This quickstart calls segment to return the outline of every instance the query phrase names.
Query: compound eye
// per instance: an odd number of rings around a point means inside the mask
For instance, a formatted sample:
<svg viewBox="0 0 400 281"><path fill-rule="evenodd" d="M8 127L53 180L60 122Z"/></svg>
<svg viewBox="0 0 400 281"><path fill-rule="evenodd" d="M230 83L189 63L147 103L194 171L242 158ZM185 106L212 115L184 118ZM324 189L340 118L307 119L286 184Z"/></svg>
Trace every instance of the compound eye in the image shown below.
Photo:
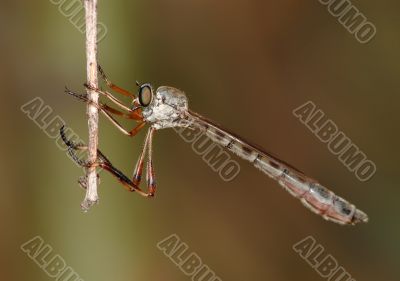
<svg viewBox="0 0 400 281"><path fill-rule="evenodd" d="M151 103L153 94L152 91L151 87L147 85L140 87L138 98L139 98L139 102L142 106L146 107L147 106Z"/></svg>

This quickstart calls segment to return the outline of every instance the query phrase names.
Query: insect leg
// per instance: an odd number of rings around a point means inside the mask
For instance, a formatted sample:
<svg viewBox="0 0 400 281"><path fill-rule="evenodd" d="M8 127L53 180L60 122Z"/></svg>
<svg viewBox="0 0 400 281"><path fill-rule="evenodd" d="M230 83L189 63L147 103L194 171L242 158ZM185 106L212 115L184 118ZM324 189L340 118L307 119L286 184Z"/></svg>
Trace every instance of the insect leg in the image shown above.
<svg viewBox="0 0 400 281"><path fill-rule="evenodd" d="M104 80L108 87L121 94L125 96L131 97L135 98L135 95L124 89L112 83L107 77L105 73L101 67L102 66L98 65L98 68L101 78Z"/></svg>
<svg viewBox="0 0 400 281"><path fill-rule="evenodd" d="M155 130L152 126L149 130L149 144L148 159L146 173L147 171L147 178L146 176L148 188L148 192L150 196L154 196L154 194L156 190L156 186L155 175L152 158L152 149L153 135L155 131Z"/></svg>
<svg viewBox="0 0 400 281"><path fill-rule="evenodd" d="M148 192L149 196L154 196L155 190L156 189L155 178L152 160L152 145L153 135L155 130L152 126L148 131L143 148L142 149L141 153L134 170L133 177L132 181L137 185L139 185L141 181L142 177L144 163L144 159L147 149L148 151L148 160L146 170L146 179L148 188Z"/></svg>
<svg viewBox="0 0 400 281"><path fill-rule="evenodd" d="M133 175L132 181L139 186L139 185L141 181L143 169L144 159L145 154L147 150L150 137L151 127L148 131L141 153L137 162L134 170Z"/></svg>
<svg viewBox="0 0 400 281"><path fill-rule="evenodd" d="M129 131L124 128L114 117L112 117L110 113L115 114L128 119L136 119L132 115L124 113L113 108L105 104L100 103L98 104L94 104L100 111L102 113L123 133L129 136L134 136L144 127L146 123L144 121L140 121L138 125L136 127ZM86 102L90 102L86 94L79 94L69 91L71 90L66 89L66 93L71 95L81 100Z"/></svg>
<svg viewBox="0 0 400 281"><path fill-rule="evenodd" d="M103 91L97 88L94 88L88 85L89 84L84 84L84 86L88 89L93 90L100 94L104 96L116 105L121 108L129 112L129 114L126 114L131 116L129 119L141 120L142 119L141 112L138 108L133 109L125 105L119 100L116 98L110 93L106 91Z"/></svg>
<svg viewBox="0 0 400 281"><path fill-rule="evenodd" d="M131 130L129 131L127 130L106 111L105 110L101 110L101 111L116 127L123 133L128 136L132 137L136 135L146 124L146 122L142 121L135 127Z"/></svg>
<svg viewBox="0 0 400 281"><path fill-rule="evenodd" d="M130 114L122 112L107 105L100 102L101 103L95 104L92 105L96 106L99 110L104 109L112 113L120 116L127 119L136 119L135 117ZM89 101L87 94L78 94L69 90L67 87L64 92L84 102L90 103L92 101ZM133 111L131 109L127 108L129 111ZM141 117L140 120L142 119Z"/></svg>
<svg viewBox="0 0 400 281"><path fill-rule="evenodd" d="M120 183L124 186L124 188L131 192L136 192L145 197L151 197L153 194L147 193L142 190L134 183L119 170L115 167L112 164L103 153L99 150L97 150L98 156L98 160L94 163L90 163L86 161L80 159L76 154L75 150L87 150L87 146L80 144L75 144L66 138L64 130L64 125L60 129L60 133L61 137L64 142L68 147L68 151L75 162L81 166L86 168L95 166L100 167L109 172L118 179ZM80 180L79 182L84 189L85 187L85 183Z"/></svg>

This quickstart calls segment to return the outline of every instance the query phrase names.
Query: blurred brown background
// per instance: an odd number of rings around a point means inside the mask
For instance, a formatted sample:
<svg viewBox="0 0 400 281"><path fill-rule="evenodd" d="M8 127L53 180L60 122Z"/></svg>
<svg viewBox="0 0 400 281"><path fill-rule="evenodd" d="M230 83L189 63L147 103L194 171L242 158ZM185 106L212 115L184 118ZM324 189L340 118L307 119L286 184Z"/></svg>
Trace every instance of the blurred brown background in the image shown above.
<svg viewBox="0 0 400 281"><path fill-rule="evenodd" d="M172 130L159 131L155 137L155 166L159 189L153 201L125 191L107 173L101 176L100 203L87 214L82 213L79 206L84 194L75 181L82 173L43 131L21 112L20 106L38 96L86 140L87 125L84 105L63 94L64 85L82 93L85 80L84 37L50 1L3 1L0 11L0 77L2 96L1 176L2 180L0 250L0 275L2 280L52 280L20 250L20 245L38 234L86 281L167 280L190 280L156 246L157 242L175 232L223 280L324 280L292 250L292 245L310 234L357 280L399 280L400 243L398 169L399 117L399 3L395 1L352 1L378 29L376 37L368 44L360 44L317 0L311 1L108 1L99 0L99 20L107 26L108 32L99 45L99 60L111 79L118 84L135 92L135 80L179 87L187 93L192 109L209 117L280 156L355 204L370 215L370 223L353 227L343 227L330 223L311 213L279 187L277 183L238 158L242 171L233 182L225 182ZM315 102L377 166L377 173L369 182L361 182L303 125L292 114L292 110L308 100ZM145 132L132 139L124 137L103 116L100 121L100 146L113 162L127 174L132 172Z"/></svg>

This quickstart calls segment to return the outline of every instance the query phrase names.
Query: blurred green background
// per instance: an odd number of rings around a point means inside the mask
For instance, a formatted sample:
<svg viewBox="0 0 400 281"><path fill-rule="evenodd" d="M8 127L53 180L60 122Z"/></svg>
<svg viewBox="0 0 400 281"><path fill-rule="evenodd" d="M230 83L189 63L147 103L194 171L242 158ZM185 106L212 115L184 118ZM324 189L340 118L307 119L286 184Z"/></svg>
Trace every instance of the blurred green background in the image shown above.
<svg viewBox="0 0 400 281"><path fill-rule="evenodd" d="M330 223L311 213L279 187L276 183L240 159L241 172L233 182L225 182L172 130L159 131L155 137L154 157L159 191L152 201L124 191L114 178L105 173L101 175L100 203L85 214L79 206L84 194L75 181L82 173L41 129L21 112L20 106L38 96L71 126L84 139L88 138L85 105L62 93L65 85L81 93L86 78L84 37L50 1L2 1L0 12L0 75L2 94L1 176L2 180L0 250L0 275L2 280L52 280L20 248L21 244L39 234L85 281L168 280L190 280L155 245L162 239L175 232L223 280L319 280L323 279L291 249L293 244L311 234L356 280L399 280L400 243L398 168L400 47L398 1L352 1L378 29L376 37L368 44L361 44L336 21L318 1L176 1L105 1L99 0L99 19L109 30L99 45L99 61L111 79L120 86L136 91L135 80L178 87L188 94L191 108L265 148L312 176L368 213L371 222L353 227L343 227ZM292 114L292 110L309 100L315 102L377 166L377 173L369 182L361 182L303 125ZM124 136L101 116L100 123L100 148L119 168L128 174L133 170L145 132L132 139ZM129 128L134 124L124 122Z"/></svg>

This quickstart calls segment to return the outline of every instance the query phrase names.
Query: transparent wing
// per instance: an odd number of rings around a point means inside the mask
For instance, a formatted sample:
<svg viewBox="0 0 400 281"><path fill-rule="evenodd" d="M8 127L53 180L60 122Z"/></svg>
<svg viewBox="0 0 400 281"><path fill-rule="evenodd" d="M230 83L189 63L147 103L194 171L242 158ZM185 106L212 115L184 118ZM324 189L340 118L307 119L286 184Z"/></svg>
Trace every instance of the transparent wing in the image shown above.
<svg viewBox="0 0 400 281"><path fill-rule="evenodd" d="M290 165L250 143L230 132L222 128L212 121L192 111L188 111L188 116L190 127L198 129L204 132L210 139L224 147L240 157L252 163L257 168L275 180L286 190L292 195L300 200L309 209L327 220L342 224L354 224L360 222L368 222L368 217L366 214L344 199L334 194L333 192L321 185L315 180L306 176L301 172Z"/></svg>

